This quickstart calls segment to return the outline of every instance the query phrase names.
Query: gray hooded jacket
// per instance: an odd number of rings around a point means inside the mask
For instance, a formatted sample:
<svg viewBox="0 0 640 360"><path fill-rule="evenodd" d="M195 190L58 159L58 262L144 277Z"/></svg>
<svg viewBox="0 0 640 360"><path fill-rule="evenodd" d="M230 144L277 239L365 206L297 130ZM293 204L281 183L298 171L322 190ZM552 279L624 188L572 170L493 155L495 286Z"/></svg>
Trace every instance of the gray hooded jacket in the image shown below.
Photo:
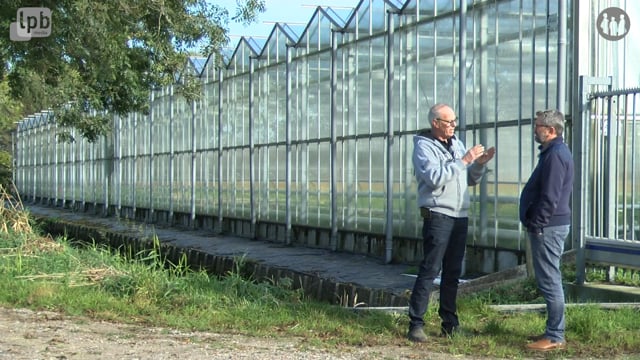
<svg viewBox="0 0 640 360"><path fill-rule="evenodd" d="M475 163L467 167L461 160L467 151L463 143L454 136L451 140L451 145L449 150L438 140L432 135L430 130L423 130L414 136L414 149L412 159L418 186L418 206L428 208L433 211L453 217L467 217L470 200L468 186L477 185L486 171L486 166Z"/></svg>

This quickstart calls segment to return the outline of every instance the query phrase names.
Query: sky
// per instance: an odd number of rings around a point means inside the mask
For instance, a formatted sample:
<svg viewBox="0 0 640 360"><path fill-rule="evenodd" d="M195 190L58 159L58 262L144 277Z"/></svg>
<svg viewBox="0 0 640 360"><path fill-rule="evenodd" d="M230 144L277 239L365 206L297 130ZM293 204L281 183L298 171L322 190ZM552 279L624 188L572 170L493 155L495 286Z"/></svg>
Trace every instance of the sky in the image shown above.
<svg viewBox="0 0 640 360"><path fill-rule="evenodd" d="M237 43L242 36L260 38L267 38L276 22L295 24L306 24L309 20L318 6L329 6L342 9L346 7L352 8L358 4L360 0L266 0L266 11L259 15L257 21L246 27L244 25L231 22L229 25L231 43Z"/></svg>

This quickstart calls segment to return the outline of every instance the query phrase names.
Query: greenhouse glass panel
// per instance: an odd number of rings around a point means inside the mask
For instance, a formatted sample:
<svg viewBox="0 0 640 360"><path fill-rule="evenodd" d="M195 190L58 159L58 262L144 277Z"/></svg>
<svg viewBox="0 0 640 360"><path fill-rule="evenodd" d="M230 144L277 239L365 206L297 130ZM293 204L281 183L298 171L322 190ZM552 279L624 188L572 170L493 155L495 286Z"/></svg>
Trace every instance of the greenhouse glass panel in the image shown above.
<svg viewBox="0 0 640 360"><path fill-rule="evenodd" d="M292 222L304 225L308 225L309 213L309 176L308 172L309 166L309 144L305 142L292 145L291 151L292 155L292 173L291 194L292 216Z"/></svg>

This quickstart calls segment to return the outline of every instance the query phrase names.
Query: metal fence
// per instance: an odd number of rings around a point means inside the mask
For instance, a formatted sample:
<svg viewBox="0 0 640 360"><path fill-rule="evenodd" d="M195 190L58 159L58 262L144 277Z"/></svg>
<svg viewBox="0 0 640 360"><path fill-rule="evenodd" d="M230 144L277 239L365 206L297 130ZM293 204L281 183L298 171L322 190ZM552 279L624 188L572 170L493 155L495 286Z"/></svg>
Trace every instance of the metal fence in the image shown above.
<svg viewBox="0 0 640 360"><path fill-rule="evenodd" d="M574 220L578 233L579 246L578 283L584 282L585 268L589 263L636 268L640 267L640 89L611 90L612 78L582 78L583 108L582 120L576 130L580 136L577 144L580 167L576 179L580 179L574 195L576 203L575 207L582 210Z"/></svg>

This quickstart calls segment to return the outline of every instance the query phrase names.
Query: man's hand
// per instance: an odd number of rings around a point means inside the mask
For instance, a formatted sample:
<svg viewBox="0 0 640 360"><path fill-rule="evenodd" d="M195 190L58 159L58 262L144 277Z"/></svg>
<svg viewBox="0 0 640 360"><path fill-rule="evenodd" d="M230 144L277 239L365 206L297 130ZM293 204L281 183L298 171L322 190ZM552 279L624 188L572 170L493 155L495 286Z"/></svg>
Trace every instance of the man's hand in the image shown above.
<svg viewBox="0 0 640 360"><path fill-rule="evenodd" d="M463 155L462 161L466 164L464 165L469 165L471 164L484 154L484 146L481 144L477 144L468 150L464 156Z"/></svg>
<svg viewBox="0 0 640 360"><path fill-rule="evenodd" d="M486 164L489 161L493 158L496 152L496 151L495 147L492 147L487 150L483 152L483 154L479 156L476 160L476 162L482 165Z"/></svg>

